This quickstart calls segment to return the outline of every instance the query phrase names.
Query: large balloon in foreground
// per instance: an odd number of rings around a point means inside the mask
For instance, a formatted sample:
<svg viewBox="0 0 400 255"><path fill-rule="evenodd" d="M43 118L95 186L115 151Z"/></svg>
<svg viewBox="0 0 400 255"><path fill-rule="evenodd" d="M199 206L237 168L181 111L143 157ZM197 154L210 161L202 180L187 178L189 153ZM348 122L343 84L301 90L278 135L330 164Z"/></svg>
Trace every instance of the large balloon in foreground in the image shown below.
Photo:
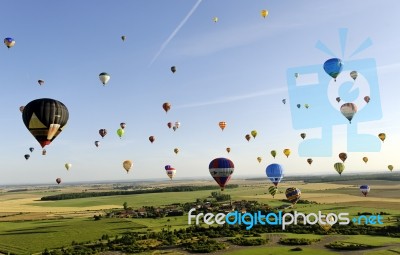
<svg viewBox="0 0 400 255"><path fill-rule="evenodd" d="M127 174L130 170L133 164L131 160L125 160L123 163L123 168L126 170Z"/></svg>
<svg viewBox="0 0 400 255"><path fill-rule="evenodd" d="M381 140L383 143L386 138L386 134L385 133L382 133L378 134L378 136Z"/></svg>
<svg viewBox="0 0 400 255"><path fill-rule="evenodd" d="M393 165L388 165L388 168L391 172L394 168Z"/></svg>
<svg viewBox="0 0 400 255"><path fill-rule="evenodd" d="M351 121L357 111L357 106L353 103L346 103L342 105L340 109L341 113L349 120L349 123L351 123Z"/></svg>
<svg viewBox="0 0 400 255"><path fill-rule="evenodd" d="M267 18L265 17L268 16L268 11L266 10L261 10L261 15L263 18Z"/></svg>
<svg viewBox="0 0 400 255"><path fill-rule="evenodd" d="M72 164L70 163L67 163L66 162L65 167L68 171L72 166Z"/></svg>
<svg viewBox="0 0 400 255"><path fill-rule="evenodd" d="M176 173L176 169L171 167L170 168L166 170L166 173L168 177L172 180Z"/></svg>
<svg viewBox="0 0 400 255"><path fill-rule="evenodd" d="M219 121L219 126L223 132L223 130L224 130L227 124L225 121L221 121L220 123Z"/></svg>
<svg viewBox="0 0 400 255"><path fill-rule="evenodd" d="M341 152L343 153L339 153L339 157L342 161L344 163L346 161L347 157L347 153Z"/></svg>
<svg viewBox="0 0 400 255"><path fill-rule="evenodd" d="M61 178L56 178L56 183L59 184L61 183Z"/></svg>
<svg viewBox="0 0 400 255"><path fill-rule="evenodd" d="M212 160L209 165L209 171L211 175L221 188L221 191L223 191L226 185L230 179L234 171L234 166L233 162L229 159L225 158L217 158L213 160Z"/></svg>
<svg viewBox="0 0 400 255"><path fill-rule="evenodd" d="M334 164L334 167L337 172L341 175L345 168L345 166L342 162L338 162Z"/></svg>
<svg viewBox="0 0 400 255"><path fill-rule="evenodd" d="M266 169L266 174L270 181L276 186L277 186L282 179L283 177L283 167L279 164L274 163L269 165L268 165Z"/></svg>
<svg viewBox="0 0 400 255"><path fill-rule="evenodd" d="M171 108L171 104L167 102L165 102L162 106L165 112L167 113Z"/></svg>
<svg viewBox="0 0 400 255"><path fill-rule="evenodd" d="M99 78L103 85L105 86L108 82L110 79L110 75L108 73L104 72L103 72L99 74Z"/></svg>
<svg viewBox="0 0 400 255"><path fill-rule="evenodd" d="M8 37L4 39L4 43L8 49L9 48L10 48L14 46L15 44L15 40L13 38L9 37Z"/></svg>
<svg viewBox="0 0 400 255"><path fill-rule="evenodd" d="M293 187L289 187L291 188L286 189L285 195L286 195L287 200L293 204L293 205L297 203L300 199L301 195L301 193L300 189Z"/></svg>
<svg viewBox="0 0 400 255"><path fill-rule="evenodd" d="M101 129L100 128L99 133L102 138L105 138L103 137L107 134L107 130L105 129Z"/></svg>
<svg viewBox="0 0 400 255"><path fill-rule="evenodd" d="M68 109L64 104L59 101L53 99L47 98L43 98L41 99L37 99L32 101L25 106L22 114L22 118L24 123L26 127L36 139L40 144L42 148L51 143L61 132L68 121L69 115Z"/></svg>
<svg viewBox="0 0 400 255"><path fill-rule="evenodd" d="M24 157L27 161L30 157L30 155L29 154L25 154Z"/></svg>
<svg viewBox="0 0 400 255"><path fill-rule="evenodd" d="M370 187L367 185L361 185L360 188L361 193L366 197L370 190Z"/></svg>
<svg viewBox="0 0 400 255"><path fill-rule="evenodd" d="M339 75L342 70L343 67L342 62L340 59L336 58L333 58L328 60L324 63L323 67L326 73L332 77L336 81L337 76Z"/></svg>
<svg viewBox="0 0 400 255"><path fill-rule="evenodd" d="M289 149L284 149L283 151L284 155L288 156L286 157L288 158L291 153L291 150Z"/></svg>
<svg viewBox="0 0 400 255"><path fill-rule="evenodd" d="M270 193L273 197L274 199L274 197L277 192L277 187L275 186L270 186L268 189L269 195Z"/></svg>
<svg viewBox="0 0 400 255"><path fill-rule="evenodd" d="M363 157L363 160L366 164L368 161L368 157Z"/></svg>
<svg viewBox="0 0 400 255"><path fill-rule="evenodd" d="M276 150L271 150L271 152L270 152L273 157L275 158L277 154Z"/></svg>

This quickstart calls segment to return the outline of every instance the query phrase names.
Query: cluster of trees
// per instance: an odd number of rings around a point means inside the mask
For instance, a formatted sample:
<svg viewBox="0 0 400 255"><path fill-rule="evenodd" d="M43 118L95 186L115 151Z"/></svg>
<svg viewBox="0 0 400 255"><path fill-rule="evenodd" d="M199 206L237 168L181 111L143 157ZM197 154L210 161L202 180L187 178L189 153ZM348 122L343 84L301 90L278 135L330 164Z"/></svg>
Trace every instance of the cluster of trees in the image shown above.
<svg viewBox="0 0 400 255"><path fill-rule="evenodd" d="M228 194L223 194L220 192L211 192L211 196L216 199L217 202L227 201L231 200L231 196Z"/></svg>
<svg viewBox="0 0 400 255"><path fill-rule="evenodd" d="M148 189L143 189L128 191L116 191L94 192L70 193L53 195L49 196L45 196L41 198L42 201L65 200L69 199L86 198L90 197L111 196L126 195L139 194L152 193L175 192L185 192L205 190L212 190L219 189L219 187L215 185L209 185L207 186L180 186L160 188ZM236 184L226 185L226 188L231 189L240 187Z"/></svg>
<svg viewBox="0 0 400 255"><path fill-rule="evenodd" d="M262 238L252 238L236 237L238 238L229 239L230 242L236 245L243 246L256 246L263 245L267 243L267 240Z"/></svg>
<svg viewBox="0 0 400 255"><path fill-rule="evenodd" d="M285 245L309 245L313 243L313 242L317 242L321 240L319 239L314 239L296 238L281 238L279 241L280 244Z"/></svg>
<svg viewBox="0 0 400 255"><path fill-rule="evenodd" d="M216 241L208 238L203 237L195 241L188 242L184 242L182 245L187 251L195 253L210 253L225 249L228 247L225 243L219 242Z"/></svg>
<svg viewBox="0 0 400 255"><path fill-rule="evenodd" d="M325 247L336 250L362 250L367 249L376 248L377 246L368 245L364 244L351 243L347 243L336 241L337 242L330 243L326 245L325 246Z"/></svg>

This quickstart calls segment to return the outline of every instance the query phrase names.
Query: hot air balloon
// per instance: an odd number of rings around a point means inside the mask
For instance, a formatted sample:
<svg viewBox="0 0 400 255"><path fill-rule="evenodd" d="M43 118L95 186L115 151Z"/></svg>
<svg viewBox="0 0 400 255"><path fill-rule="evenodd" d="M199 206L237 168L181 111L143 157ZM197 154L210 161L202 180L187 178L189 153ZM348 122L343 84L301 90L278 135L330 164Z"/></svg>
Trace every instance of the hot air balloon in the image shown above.
<svg viewBox="0 0 400 255"><path fill-rule="evenodd" d="M378 134L378 136L381 140L383 143L386 138L386 134L385 133L382 133Z"/></svg>
<svg viewBox="0 0 400 255"><path fill-rule="evenodd" d="M291 152L291 150L289 149L284 149L283 151L284 155L288 156L286 157L288 158Z"/></svg>
<svg viewBox="0 0 400 255"><path fill-rule="evenodd" d="M276 187L282 179L283 177L283 167L279 164L274 163L269 165L268 165L266 169L266 174L269 179Z"/></svg>
<svg viewBox="0 0 400 255"><path fill-rule="evenodd" d="M47 153L45 149L42 150L42 155L46 155L46 153Z"/></svg>
<svg viewBox="0 0 400 255"><path fill-rule="evenodd" d="M121 139L122 137L123 136L125 131L123 130L125 129L120 128L117 130L117 134Z"/></svg>
<svg viewBox="0 0 400 255"><path fill-rule="evenodd" d="M72 164L70 163L67 163L66 162L65 167L68 171L72 166Z"/></svg>
<svg viewBox="0 0 400 255"><path fill-rule="evenodd" d="M265 10L261 10L261 15L263 18L267 18L265 17L268 16L268 11L264 9Z"/></svg>
<svg viewBox="0 0 400 255"><path fill-rule="evenodd" d="M173 126L173 131L176 131L177 129L177 127L175 126Z"/></svg>
<svg viewBox="0 0 400 255"><path fill-rule="evenodd" d="M176 148L174 150L175 154L178 154L179 150L180 149Z"/></svg>
<svg viewBox="0 0 400 255"><path fill-rule="evenodd" d="M354 71L350 72L350 75L353 80L357 80L356 79L358 75L357 71Z"/></svg>
<svg viewBox="0 0 400 255"><path fill-rule="evenodd" d="M326 73L332 77L336 81L337 76L339 75L342 70L343 67L342 62L340 59L336 58L333 58L328 60L324 63L323 67Z"/></svg>
<svg viewBox="0 0 400 255"><path fill-rule="evenodd" d="M323 230L328 231L331 229L333 224L335 224L335 218L333 216L329 216L331 217L326 218L325 222L320 220L319 219L318 223Z"/></svg>
<svg viewBox="0 0 400 255"><path fill-rule="evenodd" d="M308 158L307 161L309 165L311 165L313 161L313 159L312 158Z"/></svg>
<svg viewBox="0 0 400 255"><path fill-rule="evenodd" d="M257 160L260 164L262 160L262 157L257 157Z"/></svg>
<svg viewBox="0 0 400 255"><path fill-rule="evenodd" d="M368 102L369 104L370 98L369 96L365 96L364 99L364 100L367 104Z"/></svg>
<svg viewBox="0 0 400 255"><path fill-rule="evenodd" d="M273 197L274 199L274 197L277 192L277 187L275 186L270 186L268 189L269 195L270 193Z"/></svg>
<svg viewBox="0 0 400 255"><path fill-rule="evenodd" d="M257 135L257 131L256 130L252 130L251 133L251 134L253 137L255 139Z"/></svg>
<svg viewBox="0 0 400 255"><path fill-rule="evenodd" d="M218 17L213 17L213 20L215 23L218 22Z"/></svg>
<svg viewBox="0 0 400 255"><path fill-rule="evenodd" d="M40 80L39 78L38 83L39 85L43 85L44 84L44 80Z"/></svg>
<svg viewBox="0 0 400 255"><path fill-rule="evenodd" d="M343 163L346 161L347 157L347 153L341 152L343 153L339 153L339 155L338 155L340 159L341 159Z"/></svg>
<svg viewBox="0 0 400 255"><path fill-rule="evenodd" d="M172 73L175 73L176 72L176 68L177 67L173 66L171 68Z"/></svg>
<svg viewBox="0 0 400 255"><path fill-rule="evenodd" d="M149 140L152 144L155 140L155 137L154 136L150 136L149 139Z"/></svg>
<svg viewBox="0 0 400 255"><path fill-rule="evenodd" d="M295 204L299 201L301 196L301 192L300 189L293 187L287 188L285 194L288 201L294 205Z"/></svg>
<svg viewBox="0 0 400 255"><path fill-rule="evenodd" d="M286 99L282 99L282 103L285 104L286 104Z"/></svg>
<svg viewBox="0 0 400 255"><path fill-rule="evenodd" d="M305 139L306 135L306 133L301 133L300 135L302 139Z"/></svg>
<svg viewBox="0 0 400 255"><path fill-rule="evenodd" d="M100 134L103 139L104 137L107 133L107 130L105 129L100 129L99 131L99 135Z"/></svg>
<svg viewBox="0 0 400 255"><path fill-rule="evenodd" d="M14 46L15 44L15 40L12 38L8 37L4 39L4 44L5 44L7 48L10 48Z"/></svg>
<svg viewBox="0 0 400 255"><path fill-rule="evenodd" d="M99 141L95 141L94 143L96 147L99 147L100 142Z"/></svg>
<svg viewBox="0 0 400 255"><path fill-rule="evenodd" d="M120 122L120 126L123 130L126 126L126 123L122 122L121 124Z"/></svg>
<svg viewBox="0 0 400 255"><path fill-rule="evenodd" d="M339 103L341 100L341 98L340 97L336 97L336 101Z"/></svg>
<svg viewBox="0 0 400 255"><path fill-rule="evenodd" d="M301 104L297 104L297 108L300 108L301 106Z"/></svg>
<svg viewBox="0 0 400 255"><path fill-rule="evenodd" d="M172 180L176 173L176 169L171 167L170 168L166 170L166 173L168 177Z"/></svg>
<svg viewBox="0 0 400 255"><path fill-rule="evenodd" d="M110 79L110 75L108 73L104 72L103 72L99 74L99 78L103 85L105 86L108 82Z"/></svg>
<svg viewBox="0 0 400 255"><path fill-rule="evenodd" d="M181 124L179 123L181 122L175 122L175 125L174 125L176 128L177 130L179 128Z"/></svg>
<svg viewBox="0 0 400 255"><path fill-rule="evenodd" d="M246 134L245 137L245 138L248 142L251 138L250 134Z"/></svg>
<svg viewBox="0 0 400 255"><path fill-rule="evenodd" d="M69 113L67 107L59 101L53 99L45 98L37 99L32 101L26 105L22 114L22 118L24 123L26 127L36 139L40 144L42 148L49 144L60 134L64 127L68 123Z"/></svg>
<svg viewBox="0 0 400 255"><path fill-rule="evenodd" d="M130 170L133 164L134 163L130 160L125 160L123 163L123 168L126 170L127 174Z"/></svg>
<svg viewBox="0 0 400 255"><path fill-rule="evenodd" d="M277 154L276 150L271 150L271 152L270 152L273 157L275 158Z"/></svg>
<svg viewBox="0 0 400 255"><path fill-rule="evenodd" d="M59 184L61 183L61 178L56 178L56 183Z"/></svg>
<svg viewBox="0 0 400 255"><path fill-rule="evenodd" d="M357 111L357 106L353 103L346 103L342 105L340 109L341 113L349 120L349 123L351 123L351 121Z"/></svg>
<svg viewBox="0 0 400 255"><path fill-rule="evenodd" d="M19 109L21 113L23 112L24 108L24 106L20 106Z"/></svg>
<svg viewBox="0 0 400 255"><path fill-rule="evenodd" d="M296 79L299 77L299 73L295 73L294 75Z"/></svg>
<svg viewBox="0 0 400 255"><path fill-rule="evenodd" d="M305 104L304 106L307 110L309 108L309 104Z"/></svg>
<svg viewBox="0 0 400 255"><path fill-rule="evenodd" d="M370 190L370 187L367 185L361 185L360 188L361 193L366 197Z"/></svg>
<svg viewBox="0 0 400 255"><path fill-rule="evenodd" d="M388 168L391 172L394 168L393 165L388 165Z"/></svg>
<svg viewBox="0 0 400 255"><path fill-rule="evenodd" d="M171 106L171 104L167 102L165 102L162 106L166 113L170 110Z"/></svg>
<svg viewBox="0 0 400 255"><path fill-rule="evenodd" d="M223 130L224 130L227 124L225 121L221 121L220 123L219 121L219 126L223 132Z"/></svg>
<svg viewBox="0 0 400 255"><path fill-rule="evenodd" d="M125 41L126 37L127 36L122 35L124 36L121 36L122 41Z"/></svg>
<svg viewBox="0 0 400 255"><path fill-rule="evenodd" d="M165 170L167 170L171 168L171 165L166 165L165 168Z"/></svg>
<svg viewBox="0 0 400 255"><path fill-rule="evenodd" d="M363 160L366 164L368 161L368 157L363 157Z"/></svg>
<svg viewBox="0 0 400 255"><path fill-rule="evenodd" d="M336 162L334 165L335 170L341 175L345 168L345 165L341 162Z"/></svg>
<svg viewBox="0 0 400 255"><path fill-rule="evenodd" d="M229 154L231 150L231 148L229 147L227 147L226 150Z"/></svg>
<svg viewBox="0 0 400 255"><path fill-rule="evenodd" d="M229 159L225 158L217 158L213 160L212 160L209 165L209 171L211 175L221 188L221 191L223 191L226 185L230 179L234 171L234 166L233 162Z"/></svg>
<svg viewBox="0 0 400 255"><path fill-rule="evenodd" d="M24 157L27 161L30 157L30 155L29 154L25 154Z"/></svg>
<svg viewBox="0 0 400 255"><path fill-rule="evenodd" d="M33 149L35 148L31 147L29 148L30 152L33 152L35 150Z"/></svg>
<svg viewBox="0 0 400 255"><path fill-rule="evenodd" d="M171 128L172 126L172 122L168 122L167 124L168 128Z"/></svg>

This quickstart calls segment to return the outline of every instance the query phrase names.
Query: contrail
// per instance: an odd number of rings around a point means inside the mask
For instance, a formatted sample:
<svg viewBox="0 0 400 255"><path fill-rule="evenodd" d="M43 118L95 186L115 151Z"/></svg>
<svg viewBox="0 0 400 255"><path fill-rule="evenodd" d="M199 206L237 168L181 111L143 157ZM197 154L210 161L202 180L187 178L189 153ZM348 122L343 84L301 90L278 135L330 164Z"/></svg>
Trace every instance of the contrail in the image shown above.
<svg viewBox="0 0 400 255"><path fill-rule="evenodd" d="M196 3L185 17L175 29L167 39L161 46L159 50L153 58L149 65L149 67L152 65L162 52L168 44L175 36L195 11L202 1L203 0L198 0Z"/></svg>

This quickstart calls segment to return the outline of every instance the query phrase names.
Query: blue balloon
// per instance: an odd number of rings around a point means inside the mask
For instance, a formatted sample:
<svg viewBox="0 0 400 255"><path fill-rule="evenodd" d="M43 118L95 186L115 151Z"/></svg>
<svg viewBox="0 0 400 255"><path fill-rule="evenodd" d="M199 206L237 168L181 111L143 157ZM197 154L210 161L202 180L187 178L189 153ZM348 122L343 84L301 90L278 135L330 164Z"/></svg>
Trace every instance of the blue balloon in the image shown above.
<svg viewBox="0 0 400 255"><path fill-rule="evenodd" d="M339 75L343 68L343 65L341 60L337 58L331 58L333 59L329 59L324 63L323 67L326 73L336 80L337 76Z"/></svg>
<svg viewBox="0 0 400 255"><path fill-rule="evenodd" d="M268 165L266 169L266 174L267 176L276 187L281 180L282 180L283 176L283 167L279 164L274 163L269 165Z"/></svg>
<svg viewBox="0 0 400 255"><path fill-rule="evenodd" d="M167 170L171 169L171 165L166 165L165 168L165 170Z"/></svg>

